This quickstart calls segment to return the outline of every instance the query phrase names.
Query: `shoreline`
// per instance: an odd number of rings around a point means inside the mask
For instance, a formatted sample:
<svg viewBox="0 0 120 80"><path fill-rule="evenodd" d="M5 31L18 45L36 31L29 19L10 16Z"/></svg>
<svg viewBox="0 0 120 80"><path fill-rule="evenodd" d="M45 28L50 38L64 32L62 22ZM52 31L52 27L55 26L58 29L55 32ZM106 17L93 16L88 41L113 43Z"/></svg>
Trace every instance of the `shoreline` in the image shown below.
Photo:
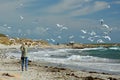
<svg viewBox="0 0 120 80"><path fill-rule="evenodd" d="M45 65L50 66L61 68L66 68L76 71L81 71L86 72L90 73L88 72L95 73L103 74L116 75L120 75L120 72L118 73L110 71L101 70L93 69L89 68L89 69L82 66L77 67L79 66L70 65L62 64L52 63L44 62L48 64Z"/></svg>
<svg viewBox="0 0 120 80"><path fill-rule="evenodd" d="M120 80L120 75L112 74L105 73L95 72L91 70L92 71L81 70L77 70L66 67L53 66L51 63L42 61L38 62L39 61L29 61L28 70L29 71L23 71L22 73L21 68L20 59L16 59L15 57L8 57L5 53L10 51L11 50L15 50L19 48L13 47L15 48L11 47L13 48L3 48L1 49L0 47L0 69L1 67L0 72L0 80ZM58 65L57 63L56 65Z"/></svg>

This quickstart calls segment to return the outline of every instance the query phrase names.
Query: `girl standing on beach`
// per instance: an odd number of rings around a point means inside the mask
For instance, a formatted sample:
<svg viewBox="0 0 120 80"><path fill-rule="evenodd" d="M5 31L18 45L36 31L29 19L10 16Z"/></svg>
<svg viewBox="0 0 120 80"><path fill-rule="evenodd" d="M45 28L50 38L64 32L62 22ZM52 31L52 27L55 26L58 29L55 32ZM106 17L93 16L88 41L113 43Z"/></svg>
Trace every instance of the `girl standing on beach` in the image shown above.
<svg viewBox="0 0 120 80"><path fill-rule="evenodd" d="M25 66L25 70L27 71L28 66L28 62L27 49L27 45L26 47L27 43L23 43L20 48L21 52L21 67L23 72L24 70L24 64Z"/></svg>

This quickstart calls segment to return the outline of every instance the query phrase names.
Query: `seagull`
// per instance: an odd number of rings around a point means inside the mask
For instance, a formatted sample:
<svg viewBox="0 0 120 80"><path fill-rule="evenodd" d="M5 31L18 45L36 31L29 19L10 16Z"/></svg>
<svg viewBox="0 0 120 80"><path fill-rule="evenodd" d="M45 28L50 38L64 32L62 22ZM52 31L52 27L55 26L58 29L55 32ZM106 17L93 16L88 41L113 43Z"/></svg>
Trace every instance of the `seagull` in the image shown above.
<svg viewBox="0 0 120 80"><path fill-rule="evenodd" d="M79 36L83 39L86 37L84 36Z"/></svg>
<svg viewBox="0 0 120 80"><path fill-rule="evenodd" d="M88 33L92 36L96 35L97 34L93 31L90 33Z"/></svg>
<svg viewBox="0 0 120 80"><path fill-rule="evenodd" d="M88 33L84 30L80 30L85 34Z"/></svg>
<svg viewBox="0 0 120 80"><path fill-rule="evenodd" d="M101 39L99 39L98 38L97 43L103 43L105 42Z"/></svg>
<svg viewBox="0 0 120 80"><path fill-rule="evenodd" d="M53 42L55 42L55 40L53 39L50 40Z"/></svg>
<svg viewBox="0 0 120 80"><path fill-rule="evenodd" d="M5 26L7 26L7 24L2 25Z"/></svg>
<svg viewBox="0 0 120 80"><path fill-rule="evenodd" d="M75 41L70 41L70 43L75 43Z"/></svg>
<svg viewBox="0 0 120 80"><path fill-rule="evenodd" d="M75 37L72 35L68 37L70 38L68 39L71 39Z"/></svg>
<svg viewBox="0 0 120 80"><path fill-rule="evenodd" d="M102 26L108 29L110 28L108 25L104 24Z"/></svg>
<svg viewBox="0 0 120 80"><path fill-rule="evenodd" d="M107 32L102 32L106 35L109 33Z"/></svg>
<svg viewBox="0 0 120 80"><path fill-rule="evenodd" d="M11 29L11 27L8 27L8 29Z"/></svg>
<svg viewBox="0 0 120 80"><path fill-rule="evenodd" d="M108 36L103 36L104 38L109 40L110 42L111 40L112 39Z"/></svg>
<svg viewBox="0 0 120 80"><path fill-rule="evenodd" d="M63 27L63 25L57 24L56 24L58 28L59 26L59 28Z"/></svg>
<svg viewBox="0 0 120 80"><path fill-rule="evenodd" d="M46 30L49 30L49 28L46 28Z"/></svg>
<svg viewBox="0 0 120 80"><path fill-rule="evenodd" d="M94 38L93 37L89 37L88 40L90 40L92 43L94 40Z"/></svg>
<svg viewBox="0 0 120 80"><path fill-rule="evenodd" d="M59 30L67 30L69 28L65 27L63 27Z"/></svg>
<svg viewBox="0 0 120 80"><path fill-rule="evenodd" d="M20 5L21 6L23 6L22 2Z"/></svg>
<svg viewBox="0 0 120 80"><path fill-rule="evenodd" d="M61 36L58 36L59 39L61 39Z"/></svg>
<svg viewBox="0 0 120 80"><path fill-rule="evenodd" d="M20 19L23 20L25 18L22 16L20 16Z"/></svg>
<svg viewBox="0 0 120 80"><path fill-rule="evenodd" d="M109 6L108 4L108 8L111 8L110 4Z"/></svg>

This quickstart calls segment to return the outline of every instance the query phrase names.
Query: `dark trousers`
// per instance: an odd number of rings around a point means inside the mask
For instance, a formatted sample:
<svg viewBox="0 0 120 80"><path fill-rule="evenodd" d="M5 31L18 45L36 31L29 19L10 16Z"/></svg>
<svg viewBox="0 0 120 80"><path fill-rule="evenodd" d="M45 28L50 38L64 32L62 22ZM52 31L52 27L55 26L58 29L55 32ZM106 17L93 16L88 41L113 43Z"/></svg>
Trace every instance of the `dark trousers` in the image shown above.
<svg viewBox="0 0 120 80"><path fill-rule="evenodd" d="M28 57L21 57L21 67L23 72L24 70L24 65L25 67L26 72L28 68Z"/></svg>

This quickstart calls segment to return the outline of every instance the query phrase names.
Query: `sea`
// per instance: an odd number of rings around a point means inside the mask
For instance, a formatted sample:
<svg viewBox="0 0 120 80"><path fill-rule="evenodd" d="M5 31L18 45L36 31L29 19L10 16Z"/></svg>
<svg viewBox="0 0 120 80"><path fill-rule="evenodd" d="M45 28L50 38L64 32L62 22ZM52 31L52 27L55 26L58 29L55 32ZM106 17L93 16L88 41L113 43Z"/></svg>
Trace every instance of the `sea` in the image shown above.
<svg viewBox="0 0 120 80"><path fill-rule="evenodd" d="M42 49L44 48L36 48L28 49L28 52L29 60L36 61L40 62L39 61L47 62L50 64L48 65L60 67L69 68L76 70L90 71L97 72L105 73L116 74L120 74L120 47L111 47L107 48L101 47L97 47L99 48L92 48L76 49L61 49L63 48L59 49L46 48ZM20 50L18 49L19 50L11 51L7 52L8 57L9 56L13 56L17 58L20 58L21 54Z"/></svg>

